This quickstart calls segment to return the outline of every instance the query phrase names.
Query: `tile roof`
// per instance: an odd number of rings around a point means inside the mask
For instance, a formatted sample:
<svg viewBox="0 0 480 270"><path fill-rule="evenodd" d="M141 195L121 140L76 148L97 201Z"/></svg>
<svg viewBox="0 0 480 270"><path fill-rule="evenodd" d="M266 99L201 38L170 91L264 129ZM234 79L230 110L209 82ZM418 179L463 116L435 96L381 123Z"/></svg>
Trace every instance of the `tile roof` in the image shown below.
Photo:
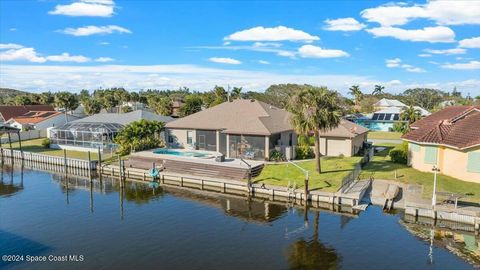
<svg viewBox="0 0 480 270"><path fill-rule="evenodd" d="M475 107L471 106L452 106L435 113L412 124L412 131L402 136L403 139L416 142L438 144L463 149L471 147L476 145L480 145L480 106Z"/></svg>
<svg viewBox="0 0 480 270"><path fill-rule="evenodd" d="M30 111L23 115L16 117L10 119L14 121L21 124L35 124L44 121L48 119L62 114L61 112L51 111Z"/></svg>
<svg viewBox="0 0 480 270"><path fill-rule="evenodd" d="M17 106L3 105L1 106L0 107L0 118L3 118L4 122L14 117L17 117L22 115L30 111L55 111L52 105L31 105Z"/></svg>
<svg viewBox="0 0 480 270"><path fill-rule="evenodd" d="M391 99L382 98L382 99L377 102L374 106L379 107L406 107L407 105L397 100Z"/></svg>

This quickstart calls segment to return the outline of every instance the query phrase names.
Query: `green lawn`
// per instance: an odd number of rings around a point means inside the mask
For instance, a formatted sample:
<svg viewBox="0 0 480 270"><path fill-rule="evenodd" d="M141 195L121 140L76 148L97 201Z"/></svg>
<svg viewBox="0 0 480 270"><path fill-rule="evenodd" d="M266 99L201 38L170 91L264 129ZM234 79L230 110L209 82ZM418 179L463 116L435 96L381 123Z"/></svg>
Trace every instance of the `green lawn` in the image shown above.
<svg viewBox="0 0 480 270"><path fill-rule="evenodd" d="M41 139L37 139L22 141L22 147L23 151L28 152L33 152L38 153L55 156L63 156L63 150L57 149L44 148L41 144L44 138L39 138ZM67 150L67 157L72 158L83 159L88 160L88 153L86 152L79 151ZM92 151L91 156L92 160L98 160L98 155L96 151ZM19 151L19 144L20 143L16 142L12 144L12 148ZM8 143L1 145L5 149L9 149L9 144ZM102 156L102 159L107 157Z"/></svg>
<svg viewBox="0 0 480 270"><path fill-rule="evenodd" d="M385 144L387 149L375 155L373 159L363 168L361 177L366 178L372 176L376 179L395 180L400 182L420 184L424 186L423 198L431 198L433 190L433 173L427 172L422 172L402 164L398 164L391 162L387 152L396 145L394 144ZM480 203L480 184L462 181L449 176L439 174L437 178L437 191L443 191L462 194L466 196L460 200ZM397 173L397 178L395 179L395 170Z"/></svg>
<svg viewBox="0 0 480 270"><path fill-rule="evenodd" d="M384 139L395 140L399 140L402 134L403 133L397 132L378 131L370 131L368 134L368 139Z"/></svg>
<svg viewBox="0 0 480 270"><path fill-rule="evenodd" d="M339 189L343 178L352 170L356 163L360 161L361 157L323 157L321 160L322 170L321 174L316 173L314 161L305 161L296 163L301 167L309 171L309 186L310 190L332 191L334 192ZM291 185L295 182L297 187L300 188L304 186L304 174L301 170L290 164L268 164L259 176L254 179L254 183L262 183L280 186L287 186L290 181Z"/></svg>

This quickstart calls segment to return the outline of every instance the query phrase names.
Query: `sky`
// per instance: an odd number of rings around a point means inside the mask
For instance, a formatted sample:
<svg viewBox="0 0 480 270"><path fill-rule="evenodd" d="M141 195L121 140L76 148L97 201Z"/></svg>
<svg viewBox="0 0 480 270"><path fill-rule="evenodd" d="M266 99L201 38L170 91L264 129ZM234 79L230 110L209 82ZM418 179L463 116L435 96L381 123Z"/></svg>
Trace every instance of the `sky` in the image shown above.
<svg viewBox="0 0 480 270"><path fill-rule="evenodd" d="M193 90L208 91L216 85L243 87L244 91L264 91L270 84L291 83L304 83L331 88L345 94L350 86L356 84L366 93L372 92L375 84L385 85L385 91L395 93L414 87L427 87L450 91L455 87L465 95L480 96L480 1L423 1L415 2L354 1L168 1L72 0L68 1L44 0L0 0L0 86L36 92L64 90L78 92L82 89L124 87L129 90L154 89L174 89L185 86Z"/></svg>

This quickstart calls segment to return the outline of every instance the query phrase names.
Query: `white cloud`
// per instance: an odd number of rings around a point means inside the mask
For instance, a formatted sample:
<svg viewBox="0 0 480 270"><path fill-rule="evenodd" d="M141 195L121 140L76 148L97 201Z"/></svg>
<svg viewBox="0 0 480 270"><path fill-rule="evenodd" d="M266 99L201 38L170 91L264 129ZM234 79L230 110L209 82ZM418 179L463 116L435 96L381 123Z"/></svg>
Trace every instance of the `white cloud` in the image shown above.
<svg viewBox="0 0 480 270"><path fill-rule="evenodd" d="M467 63L463 63L447 64L442 65L441 67L449 69L466 70L473 70L480 69L480 61L475 61L473 60Z"/></svg>
<svg viewBox="0 0 480 270"><path fill-rule="evenodd" d="M97 58L93 61L98 62L102 62L102 63L106 62L110 62L114 61L114 59L109 57L99 57Z"/></svg>
<svg viewBox="0 0 480 270"><path fill-rule="evenodd" d="M99 45L110 45L110 43L108 42L100 42Z"/></svg>
<svg viewBox="0 0 480 270"><path fill-rule="evenodd" d="M258 63L266 65L270 64L270 62L263 60L259 60Z"/></svg>
<svg viewBox="0 0 480 270"><path fill-rule="evenodd" d="M11 32L17 31L17 28L9 28L9 31L13 31Z"/></svg>
<svg viewBox="0 0 480 270"><path fill-rule="evenodd" d="M34 48L21 48L17 49L9 49L5 51L1 51L0 54L0 62L9 61L26 61L38 63L42 63L47 62L45 58L38 55Z"/></svg>
<svg viewBox="0 0 480 270"><path fill-rule="evenodd" d="M475 38L464 39L459 41L459 46L465 48L480 48L480 37L473 37Z"/></svg>
<svg viewBox="0 0 480 270"><path fill-rule="evenodd" d="M19 49L24 47L24 46L17 44L12 43L8 43L6 44L0 44L0 50L5 49Z"/></svg>
<svg viewBox="0 0 480 270"><path fill-rule="evenodd" d="M418 54L419 57L425 57L423 58L427 57L431 57L433 55L429 54Z"/></svg>
<svg viewBox="0 0 480 270"><path fill-rule="evenodd" d="M325 20L326 25L323 29L330 31L358 31L366 27L366 25L359 22L355 19L350 17L349 18L329 19Z"/></svg>
<svg viewBox="0 0 480 270"><path fill-rule="evenodd" d="M388 59L384 62L386 62L386 67L391 68L401 68L407 71L407 72L420 73L426 72L424 69L407 64L402 64L402 60L399 58L396 58L392 59Z"/></svg>
<svg viewBox="0 0 480 270"><path fill-rule="evenodd" d="M422 29L418 29L410 30L394 27L380 27L368 29L366 31L372 34L376 37L392 37L401 40L405 41L426 42L434 43L439 42L455 42L455 33L450 28L442 26L437 26L435 27L426 27Z"/></svg>
<svg viewBox="0 0 480 270"><path fill-rule="evenodd" d="M50 11L49 14L54 15L79 16L102 17L109 17L113 15L114 11L114 2L109 0L82 0L66 5L56 5L54 10Z"/></svg>
<svg viewBox="0 0 480 270"><path fill-rule="evenodd" d="M96 26L90 25L92 26L88 26L76 28L67 28L63 30L58 30L61 32L65 34L76 36L86 36L98 34L102 34L123 33L132 33L130 30L116 25L100 26Z"/></svg>
<svg viewBox="0 0 480 270"><path fill-rule="evenodd" d="M231 58L213 57L208 59L210 60L208 61L216 63L229 64L236 65L241 64L241 61Z"/></svg>
<svg viewBox="0 0 480 270"><path fill-rule="evenodd" d="M452 49L437 50L431 49L425 49L424 51L431 54L439 54L450 55L461 54L465 54L466 52L466 50L461 48L454 48Z"/></svg>
<svg viewBox="0 0 480 270"><path fill-rule="evenodd" d="M236 32L224 38L224 40L237 41L296 41L311 42L319 39L319 37L311 35L301 30L290 28L284 26L280 26L268 28L262 26L259 26Z"/></svg>
<svg viewBox="0 0 480 270"><path fill-rule="evenodd" d="M121 65L69 65L12 65L2 64L0 71L0 87L8 87L41 92L47 90L65 90L78 91L82 89L92 90L101 87L105 88L114 87L124 87L130 90L137 90L149 88L164 89L171 89L186 86L193 90L207 91L216 85L222 85L226 87L228 84L242 87L247 91L263 91L272 84L290 83L309 84L320 86L326 86L346 94L351 85L358 84L365 89L373 89L375 84L385 85L390 93L398 93L408 88L405 86L413 82L400 82L395 79L384 81L367 76L360 76L353 74L331 74L323 72L302 74L292 73L280 73L231 69L209 68L193 65L159 65L143 66ZM476 78L477 83L473 82L459 89L464 93L479 91L480 83ZM451 90L450 81L435 80L436 88ZM41 88L31 83L36 80L44 80L47 84ZM149 77L150 73L159 75L154 77ZM430 84L427 80L422 84ZM163 80L159 78L168 78L168 80Z"/></svg>
<svg viewBox="0 0 480 270"><path fill-rule="evenodd" d="M343 57L347 57L350 55L346 52L341 50L329 49L322 49L321 47L310 45L304 45L298 49L298 53L301 57L306 58L332 58Z"/></svg>
<svg viewBox="0 0 480 270"><path fill-rule="evenodd" d="M54 55L48 56L47 55L46 60L54 62L73 62L82 63L89 62L90 60L90 58L80 55L71 55L68 53L63 53L60 55Z"/></svg>
<svg viewBox="0 0 480 270"><path fill-rule="evenodd" d="M438 24L445 25L480 24L480 1L459 0L453 1L442 1L432 0L424 4L404 5L406 4L389 4L363 10L360 15L370 22L376 22L384 26L404 25L412 20L420 18L432 20Z"/></svg>
<svg viewBox="0 0 480 270"><path fill-rule="evenodd" d="M265 47L269 47L278 48L282 46L282 44L281 43L271 42L256 42L251 46L258 48Z"/></svg>
<svg viewBox="0 0 480 270"><path fill-rule="evenodd" d="M401 59L400 58L396 58L394 59L387 59L386 62L386 66L390 68L399 67L401 62Z"/></svg>

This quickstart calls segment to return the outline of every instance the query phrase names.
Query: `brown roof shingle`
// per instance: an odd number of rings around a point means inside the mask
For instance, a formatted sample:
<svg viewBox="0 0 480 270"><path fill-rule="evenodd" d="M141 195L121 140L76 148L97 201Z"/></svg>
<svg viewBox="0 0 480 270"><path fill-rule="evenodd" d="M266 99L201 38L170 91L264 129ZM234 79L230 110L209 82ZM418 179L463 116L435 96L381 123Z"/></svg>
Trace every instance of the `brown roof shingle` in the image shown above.
<svg viewBox="0 0 480 270"><path fill-rule="evenodd" d="M438 144L463 149L471 147L476 145L480 145L480 107L466 106L456 106L454 107L449 107L423 119L414 123L412 131L402 136L403 139L416 142Z"/></svg>

